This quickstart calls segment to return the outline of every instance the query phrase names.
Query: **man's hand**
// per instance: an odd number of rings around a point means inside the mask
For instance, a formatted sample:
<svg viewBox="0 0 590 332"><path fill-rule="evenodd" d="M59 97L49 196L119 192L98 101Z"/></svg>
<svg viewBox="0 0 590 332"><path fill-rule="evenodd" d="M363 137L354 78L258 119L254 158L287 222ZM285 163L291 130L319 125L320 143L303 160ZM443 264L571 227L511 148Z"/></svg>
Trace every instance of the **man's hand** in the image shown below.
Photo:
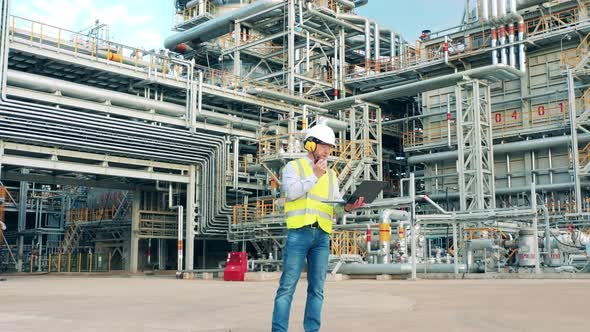
<svg viewBox="0 0 590 332"><path fill-rule="evenodd" d="M318 159L313 166L313 171L316 177L319 178L325 174L327 167L327 160L323 159Z"/></svg>
<svg viewBox="0 0 590 332"><path fill-rule="evenodd" d="M354 203L350 203L346 204L344 209L346 213L347 212L351 212L356 209L360 208L364 206L364 197L359 197Z"/></svg>

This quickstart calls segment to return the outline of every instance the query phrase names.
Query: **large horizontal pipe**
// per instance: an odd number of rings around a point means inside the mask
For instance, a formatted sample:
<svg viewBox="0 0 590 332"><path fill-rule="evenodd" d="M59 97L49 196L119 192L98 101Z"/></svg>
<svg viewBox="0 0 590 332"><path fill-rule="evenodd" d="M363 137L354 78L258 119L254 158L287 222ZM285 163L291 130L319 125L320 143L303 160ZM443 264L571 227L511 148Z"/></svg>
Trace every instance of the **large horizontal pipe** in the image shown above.
<svg viewBox="0 0 590 332"><path fill-rule="evenodd" d="M559 136L557 137L552 137L508 143L494 145L494 153L495 155L539 149L548 148L565 145L572 141L570 136ZM458 157L458 151L451 151L413 156L408 158L408 163L410 164L427 163L436 161L451 160L456 160ZM590 141L590 135L586 134L578 135L578 141L581 143L585 143Z"/></svg>
<svg viewBox="0 0 590 332"><path fill-rule="evenodd" d="M536 192L547 192L566 191L573 188L573 182L564 182L566 183L543 184L539 184L535 186ZM530 193L530 186L521 186L517 187L506 187L500 188L496 187L495 191L497 195L507 195L519 193ZM451 199L455 199L459 198L459 192L454 192L447 194L432 194L428 196L434 200L443 200L447 198ZM582 182L582 187L590 187L590 183L586 182Z"/></svg>
<svg viewBox="0 0 590 332"><path fill-rule="evenodd" d="M356 275L369 275L392 274L411 274L412 263L394 263L392 264L344 264L338 271L338 273ZM416 269L417 273L454 273L454 264L417 264ZM464 264L459 264L459 273L467 273L467 266ZM469 266L469 272L478 272L478 266L476 265Z"/></svg>
<svg viewBox="0 0 590 332"><path fill-rule="evenodd" d="M12 70L8 71L7 83L10 85L43 92L54 93L58 91L63 95L101 103L108 102L115 105L147 111L154 111L158 113L175 117L183 117L186 113L186 106L150 99L120 92L102 89L81 84L72 83L66 81L28 73ZM251 128L258 128L260 124L258 121L244 119L230 115L213 112L206 110L202 110L201 115L205 118L217 119L226 123L236 123Z"/></svg>
<svg viewBox="0 0 590 332"><path fill-rule="evenodd" d="M186 110L184 106L171 103L163 102L158 101L124 93L96 88L86 85L73 83L66 81L33 74L26 73L14 70L8 70L7 84L33 90L54 93L59 91L61 94L86 100L101 102L110 102L117 105L148 111L154 110L159 113L174 116L181 116L185 114Z"/></svg>
<svg viewBox="0 0 590 332"><path fill-rule="evenodd" d="M164 45L167 49L174 50L180 45L189 42L193 45L196 45L224 35L230 32L231 30L232 23L239 19L261 12L285 1L282 0L259 0L251 4L225 14L221 16L182 32L172 35L165 40Z"/></svg>
<svg viewBox="0 0 590 332"><path fill-rule="evenodd" d="M323 104L323 107L334 110L350 107L360 100L367 102L381 102L398 98L405 97L414 96L421 93L454 85L462 81L467 77L474 79L481 78L493 78L505 80L511 80L521 77L522 73L516 69L506 65L499 64L495 65L491 65L447 75L432 78L400 86L393 87L368 93L345 98L329 102Z"/></svg>
<svg viewBox="0 0 590 332"><path fill-rule="evenodd" d="M259 88L250 88L245 91L249 94L265 97L277 100L282 100L301 105L310 105L318 108L322 108L322 103L317 102L307 99L299 97L277 92L271 90Z"/></svg>

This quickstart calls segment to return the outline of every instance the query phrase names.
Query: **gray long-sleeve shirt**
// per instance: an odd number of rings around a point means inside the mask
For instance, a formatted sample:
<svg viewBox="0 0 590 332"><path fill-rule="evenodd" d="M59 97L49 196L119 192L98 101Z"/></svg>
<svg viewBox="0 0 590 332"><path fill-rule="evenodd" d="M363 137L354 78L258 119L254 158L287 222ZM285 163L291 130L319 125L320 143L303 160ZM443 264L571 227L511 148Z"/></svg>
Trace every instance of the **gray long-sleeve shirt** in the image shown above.
<svg viewBox="0 0 590 332"><path fill-rule="evenodd" d="M283 168L282 175L281 191L286 198L287 201L293 201L299 199L311 190L316 184L318 180L314 173L307 177L302 179L298 173L297 168L293 163L289 163ZM336 187L332 191L335 195L334 200L343 200L340 192L338 179L332 184ZM335 204L335 214L337 218L344 213L344 204ZM308 162L309 166L313 168L313 161L307 156L303 157L307 163Z"/></svg>

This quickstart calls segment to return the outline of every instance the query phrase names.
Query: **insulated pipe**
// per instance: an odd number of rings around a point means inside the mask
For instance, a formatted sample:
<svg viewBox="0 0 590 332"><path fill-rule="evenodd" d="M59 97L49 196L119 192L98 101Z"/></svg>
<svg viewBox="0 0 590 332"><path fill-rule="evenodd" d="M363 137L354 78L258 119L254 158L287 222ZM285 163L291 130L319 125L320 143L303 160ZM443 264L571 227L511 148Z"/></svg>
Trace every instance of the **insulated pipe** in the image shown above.
<svg viewBox="0 0 590 332"><path fill-rule="evenodd" d="M517 22L518 36L518 40L520 43L518 46L518 53L519 63L518 67L521 72L526 73L526 58L524 42L524 19L517 11L517 0L510 0L510 14L513 19ZM511 57L514 52L513 46L511 46ZM514 66L516 66L516 60L514 60ZM513 23L511 23L511 28L513 29ZM515 42L513 36L513 40L511 43ZM511 66L512 64L512 57L511 59Z"/></svg>
<svg viewBox="0 0 590 332"><path fill-rule="evenodd" d="M498 14L497 1L499 0L491 0L492 14L492 16L491 23L494 24L491 29L491 36L492 58L492 64L494 65L498 64L498 52L496 46L497 48L498 36L498 30L496 26L495 26L498 22Z"/></svg>
<svg viewBox="0 0 590 332"><path fill-rule="evenodd" d="M380 214L380 219L382 223L391 223L391 220L398 220L405 221L409 220L410 216L408 212L402 210L390 209L386 209Z"/></svg>
<svg viewBox="0 0 590 332"><path fill-rule="evenodd" d="M233 187L234 191L239 189L238 184L238 177L239 157L239 144L240 138L235 136L233 150L234 148L233 155L233 169Z"/></svg>
<svg viewBox="0 0 590 332"><path fill-rule="evenodd" d="M177 210L178 220L178 234L177 249L178 253L177 266L177 271L182 271L183 255L183 212L184 207L181 205L173 205L172 194L172 184L170 184L169 187L168 207L173 210Z"/></svg>
<svg viewBox="0 0 590 332"><path fill-rule="evenodd" d="M357 8L365 5L368 3L368 0L357 0L353 2L355 3L355 5Z"/></svg>
<svg viewBox="0 0 590 332"><path fill-rule="evenodd" d="M520 43L519 46L519 68L522 73L526 73L526 56L524 42L525 38L524 37L524 20L520 20L518 23L518 39Z"/></svg>
<svg viewBox="0 0 590 332"><path fill-rule="evenodd" d="M366 236L366 243L367 257L371 252L372 234L371 226L369 225L367 225Z"/></svg>
<svg viewBox="0 0 590 332"><path fill-rule="evenodd" d="M498 17L500 21L505 23L507 18L507 0L496 0L499 1L499 12Z"/></svg>
<svg viewBox="0 0 590 332"><path fill-rule="evenodd" d="M532 140L515 142L498 145L494 145L494 154L501 154L547 148L565 145L572 141L570 136L559 136L557 137L551 137ZM445 160L458 159L458 151L448 151L446 152L442 152L409 157L408 162L410 165L420 163L426 163ZM580 143L585 143L590 142L590 135L586 134L577 135Z"/></svg>
<svg viewBox="0 0 590 332"><path fill-rule="evenodd" d="M379 64L380 58L380 32L378 23L375 20L374 25L374 41L375 55L374 53L375 69L378 73L380 69L380 62Z"/></svg>
<svg viewBox="0 0 590 332"><path fill-rule="evenodd" d="M502 65L507 65L508 61L507 60L506 47L505 49L506 41L506 29L504 25L501 25L499 31L500 52L500 57L501 61L500 61Z"/></svg>
<svg viewBox="0 0 590 332"><path fill-rule="evenodd" d="M246 91L248 94L261 96L277 100L282 100L301 105L308 105L313 106L317 108L323 108L323 103L318 102L300 97L281 93L266 89L260 88L248 88Z"/></svg>
<svg viewBox="0 0 590 332"><path fill-rule="evenodd" d="M356 5L353 1L343 0L334 0L337 2L345 6L351 8L349 9L353 9L357 6Z"/></svg>
<svg viewBox="0 0 590 332"><path fill-rule="evenodd" d="M515 40L515 32L514 23L510 23L508 26L508 30L509 42L510 46L509 47L509 63L512 68L516 68L516 58L514 42Z"/></svg>
<svg viewBox="0 0 590 332"><path fill-rule="evenodd" d="M149 111L153 110L163 114L175 116L183 116L186 112L185 106L170 103L157 101L150 99L119 92L96 88L85 85L73 83L44 76L26 73L14 70L8 70L7 84L11 85L44 92L54 93L58 91L65 95L74 97L103 103L108 101L114 104L127 107Z"/></svg>
<svg viewBox="0 0 590 332"><path fill-rule="evenodd" d="M371 58L371 54L370 33L370 23L368 19L366 19L365 22L365 70L368 70L370 66Z"/></svg>
<svg viewBox="0 0 590 332"><path fill-rule="evenodd" d="M390 274L394 275L405 274L410 274L412 269L412 263L378 264L362 264L354 263L352 264L345 264L339 269L339 273L353 275L373 275ZM424 273L454 273L454 264L417 264L416 268L417 272ZM468 273L467 265L463 264L459 264L459 273ZM469 268L469 272L479 272L479 269L477 265L471 265Z"/></svg>
<svg viewBox="0 0 590 332"><path fill-rule="evenodd" d="M318 121L319 124L322 124L327 126L334 130L336 132L345 131L347 130L349 125L348 123L344 121L326 117L321 116Z"/></svg>
<svg viewBox="0 0 590 332"><path fill-rule="evenodd" d="M489 20L488 5L488 0L482 0L482 20L483 22L487 22Z"/></svg>
<svg viewBox="0 0 590 332"><path fill-rule="evenodd" d="M321 104L323 108L332 109L342 109L354 105L358 100L362 100L366 102L379 102L407 96L413 96L420 93L454 85L459 82L463 81L465 77L478 78L485 78L494 77L504 79L514 79L522 76L521 72L505 65L490 65L442 76L432 78L404 85L384 89L363 94L340 99L336 101L332 101Z"/></svg>
<svg viewBox="0 0 590 332"><path fill-rule="evenodd" d="M476 250L493 249L494 247L494 241L491 239L475 239L467 241L467 244L468 250Z"/></svg>
<svg viewBox="0 0 590 332"><path fill-rule="evenodd" d="M102 89L81 84L72 83L67 81L47 77L13 70L8 71L7 83L13 86L20 87L32 90L52 93L59 92L64 95L86 100L102 103L108 102L115 105L146 111L154 111L161 114L176 117L180 117L186 115L186 107L181 105L151 99L120 92ZM259 128L260 125L258 121L249 120L214 112L204 110L202 111L198 108L198 115L204 117L241 125L254 129ZM199 89L199 101L200 99L202 89Z"/></svg>
<svg viewBox="0 0 590 332"><path fill-rule="evenodd" d="M284 2L283 0L260 0L223 15L187 30L173 35L167 38L164 43L165 48L172 50L176 50L177 46L184 43L188 43L192 46L217 38L229 33L233 22L238 20L269 9Z"/></svg>
<svg viewBox="0 0 590 332"><path fill-rule="evenodd" d="M438 204L431 199L428 195L418 195L417 198L419 198L427 202L433 206L442 213L445 214L449 214L449 212L444 209Z"/></svg>
<svg viewBox="0 0 590 332"><path fill-rule="evenodd" d="M158 152L166 152L166 149L162 150L162 142L169 142L174 139L177 149L186 149L191 158L183 157L182 163L195 162L199 165L204 184L209 179L208 188L215 189L202 192L200 206L205 207L201 219L206 221L198 224L200 230L207 230L201 234L218 234L227 231L227 224L220 225L219 220L220 216L231 216L231 209L225 202L225 183L223 178L215 175L223 173L227 163L227 156L221 148L223 141L219 137L202 133L198 136L185 137L187 131L170 128L157 127L122 119L112 119L101 116L65 109L30 104L25 102L13 101L2 101L0 111L6 121L10 121L7 126L0 127L1 134L12 139L19 141L27 133L19 129L14 129L12 125L19 116L27 120L27 131L36 130L34 137L29 135L27 142L41 141L44 145L49 144L55 144L55 137L58 132L53 132L52 137L44 134L45 128L59 123L60 129L59 133L68 132L70 123L75 119L77 127L76 132L80 132L80 124L85 129L85 135L74 142L69 143L61 140L58 145L84 151L95 151L101 153L118 154L120 149L116 150L112 147L113 143L106 144L98 141L100 135L124 142L127 147L137 138L146 141L140 129L149 129L149 137L158 137L158 140L149 142L150 150L140 151L132 145L129 154L134 156L142 152L142 158L168 161L172 160L176 162L176 149L173 154L167 153L164 159L158 156ZM44 126L36 129L30 129L31 124L35 124L35 117L39 117L43 122ZM121 139L113 135L119 127L127 136ZM100 131L87 131L91 127L101 128ZM195 144L195 150L190 146L185 146L184 142ZM99 143L91 146L86 145L90 141Z"/></svg>
<svg viewBox="0 0 590 332"><path fill-rule="evenodd" d="M499 0L491 0L491 6L492 18L491 23L495 24L498 23L498 5L497 1Z"/></svg>

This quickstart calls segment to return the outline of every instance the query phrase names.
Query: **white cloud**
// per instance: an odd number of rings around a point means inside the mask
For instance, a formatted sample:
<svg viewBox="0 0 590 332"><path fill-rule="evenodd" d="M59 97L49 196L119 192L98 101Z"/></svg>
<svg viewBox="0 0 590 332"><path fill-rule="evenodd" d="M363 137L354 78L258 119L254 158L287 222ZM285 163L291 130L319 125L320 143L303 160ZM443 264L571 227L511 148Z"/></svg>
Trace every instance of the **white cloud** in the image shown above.
<svg viewBox="0 0 590 332"><path fill-rule="evenodd" d="M144 1L130 1L123 3L119 3L115 0L94 1L90 0L79 0L75 1L67 0L20 0L12 6L12 14L26 18L73 31L79 31L92 26L97 19L109 25L109 34L111 40L133 47L160 48L163 44L162 32L157 30L155 26L162 26L162 20L166 20L172 13L164 13L158 12L155 6L146 5Z"/></svg>

